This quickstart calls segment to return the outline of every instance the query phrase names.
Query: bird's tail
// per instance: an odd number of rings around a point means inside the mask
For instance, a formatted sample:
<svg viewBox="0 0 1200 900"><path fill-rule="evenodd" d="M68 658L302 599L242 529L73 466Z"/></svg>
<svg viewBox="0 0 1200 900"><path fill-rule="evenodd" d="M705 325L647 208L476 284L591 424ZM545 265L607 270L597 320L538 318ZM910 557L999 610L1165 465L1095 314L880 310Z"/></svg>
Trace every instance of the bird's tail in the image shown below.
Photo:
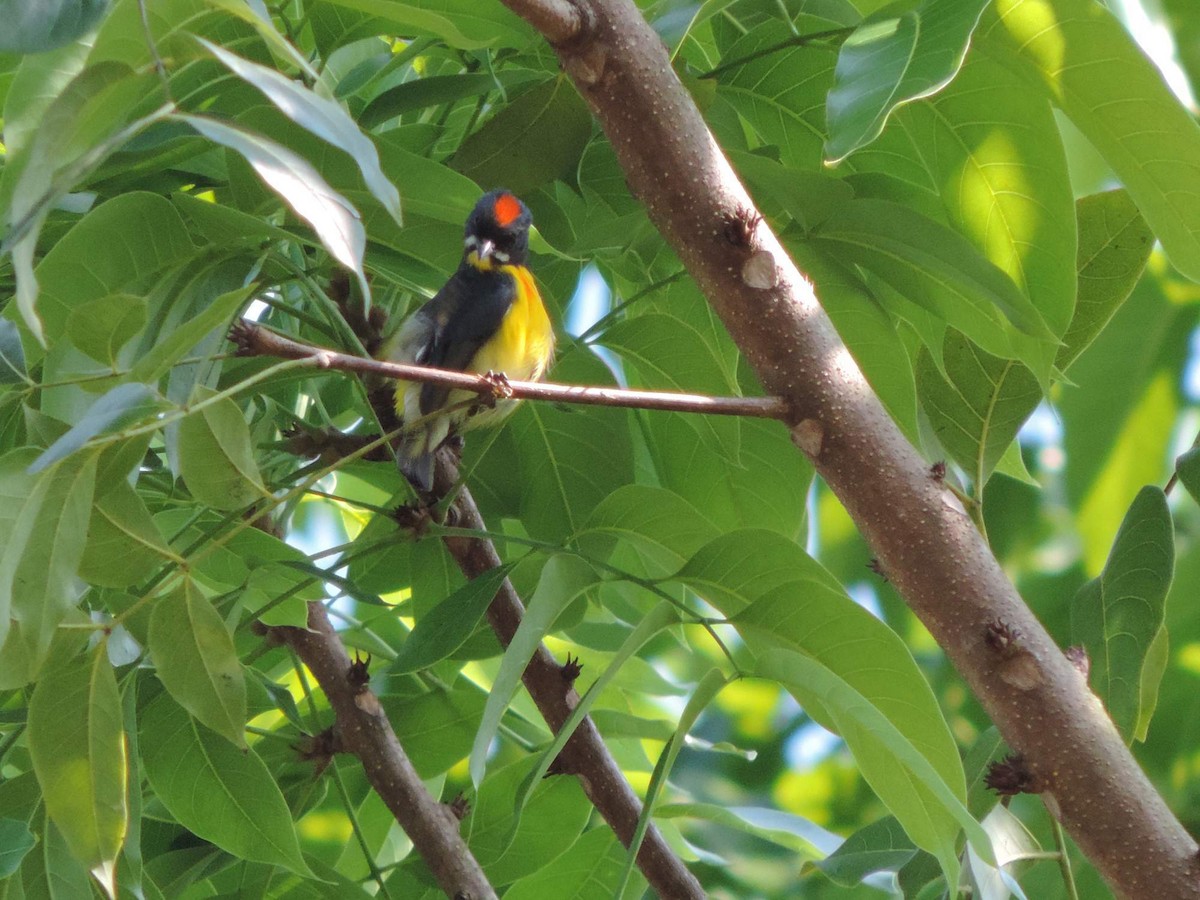
<svg viewBox="0 0 1200 900"><path fill-rule="evenodd" d="M406 455L403 447L397 456L398 466L402 474L414 485L427 494L432 492L434 471L434 453L430 451L419 451L412 455Z"/></svg>

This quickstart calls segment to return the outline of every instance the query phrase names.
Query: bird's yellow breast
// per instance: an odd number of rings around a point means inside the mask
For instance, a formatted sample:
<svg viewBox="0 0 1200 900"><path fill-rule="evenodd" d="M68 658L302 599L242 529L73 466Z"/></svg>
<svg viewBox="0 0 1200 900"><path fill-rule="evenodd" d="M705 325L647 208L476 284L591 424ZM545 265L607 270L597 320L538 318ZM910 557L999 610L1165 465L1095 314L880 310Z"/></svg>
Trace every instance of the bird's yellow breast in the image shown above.
<svg viewBox="0 0 1200 900"><path fill-rule="evenodd" d="M512 380L539 380L548 368L553 356L554 346L553 330L536 284L529 270L522 266L502 265L497 268L514 279L516 290L514 302L504 317L498 330L477 352L469 367L471 371L482 373L490 371L504 374Z"/></svg>

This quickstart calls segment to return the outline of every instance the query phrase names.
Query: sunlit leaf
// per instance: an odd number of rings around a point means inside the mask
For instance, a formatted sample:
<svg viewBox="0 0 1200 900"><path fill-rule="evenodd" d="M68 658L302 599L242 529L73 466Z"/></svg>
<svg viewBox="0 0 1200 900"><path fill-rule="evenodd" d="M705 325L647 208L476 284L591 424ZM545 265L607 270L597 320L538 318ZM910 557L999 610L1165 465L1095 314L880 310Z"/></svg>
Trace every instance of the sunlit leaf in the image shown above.
<svg viewBox="0 0 1200 900"><path fill-rule="evenodd" d="M395 187L382 171L375 146L343 108L334 101L319 95L273 70L237 56L208 41L201 39L203 45L238 76L264 93L274 104L294 121L324 140L343 150L355 159L369 189L396 221L401 222L400 197Z"/></svg>
<svg viewBox="0 0 1200 900"><path fill-rule="evenodd" d="M89 654L58 660L40 676L29 705L29 748L49 813L68 843L74 856L88 868L114 863L127 831L125 737L122 728L121 703L116 678L107 656L105 642L101 642Z"/></svg>
<svg viewBox="0 0 1200 900"><path fill-rule="evenodd" d="M1191 279L1200 279L1200 152L1200 124L1171 93L1160 74L1108 8L1091 0L999 0L994 7L998 18L980 27L993 27L1008 38L1015 53L1025 60L1031 73L1116 172L1176 266Z"/></svg>
<svg viewBox="0 0 1200 900"><path fill-rule="evenodd" d="M935 92L953 78L965 56L970 37L988 0L925 0L915 8L897 12L891 7L866 18L841 47L827 106L829 134L824 153L829 161L838 161L878 135L892 111L900 105Z"/></svg>

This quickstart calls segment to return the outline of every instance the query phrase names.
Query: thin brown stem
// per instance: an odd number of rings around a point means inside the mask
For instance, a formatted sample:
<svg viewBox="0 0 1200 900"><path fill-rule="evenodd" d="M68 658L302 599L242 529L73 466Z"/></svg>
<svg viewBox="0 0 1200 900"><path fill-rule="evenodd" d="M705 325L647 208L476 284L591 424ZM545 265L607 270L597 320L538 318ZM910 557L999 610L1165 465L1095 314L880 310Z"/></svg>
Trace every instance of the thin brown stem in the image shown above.
<svg viewBox="0 0 1200 900"><path fill-rule="evenodd" d="M673 392L631 390L539 382L505 381L499 384L496 378L466 373L383 361L346 354L301 343L244 320L234 327L230 337L239 345L239 354L247 356L270 356L293 360L312 360L320 368L380 376L391 379L425 382L478 393L481 397L502 397L576 404L699 413L715 415L784 419L788 418L788 405L778 397L716 397Z"/></svg>

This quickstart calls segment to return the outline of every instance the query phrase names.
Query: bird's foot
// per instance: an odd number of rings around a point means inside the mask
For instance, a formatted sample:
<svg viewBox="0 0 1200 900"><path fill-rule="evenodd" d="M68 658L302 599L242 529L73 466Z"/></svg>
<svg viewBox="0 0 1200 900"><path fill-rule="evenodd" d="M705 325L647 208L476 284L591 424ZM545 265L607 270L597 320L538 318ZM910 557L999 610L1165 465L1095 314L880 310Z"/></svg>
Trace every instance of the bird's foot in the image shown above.
<svg viewBox="0 0 1200 900"><path fill-rule="evenodd" d="M490 393L480 395L480 400L493 408L498 401L511 399L513 395L513 389L506 375L502 372L489 371L481 376L490 388Z"/></svg>

